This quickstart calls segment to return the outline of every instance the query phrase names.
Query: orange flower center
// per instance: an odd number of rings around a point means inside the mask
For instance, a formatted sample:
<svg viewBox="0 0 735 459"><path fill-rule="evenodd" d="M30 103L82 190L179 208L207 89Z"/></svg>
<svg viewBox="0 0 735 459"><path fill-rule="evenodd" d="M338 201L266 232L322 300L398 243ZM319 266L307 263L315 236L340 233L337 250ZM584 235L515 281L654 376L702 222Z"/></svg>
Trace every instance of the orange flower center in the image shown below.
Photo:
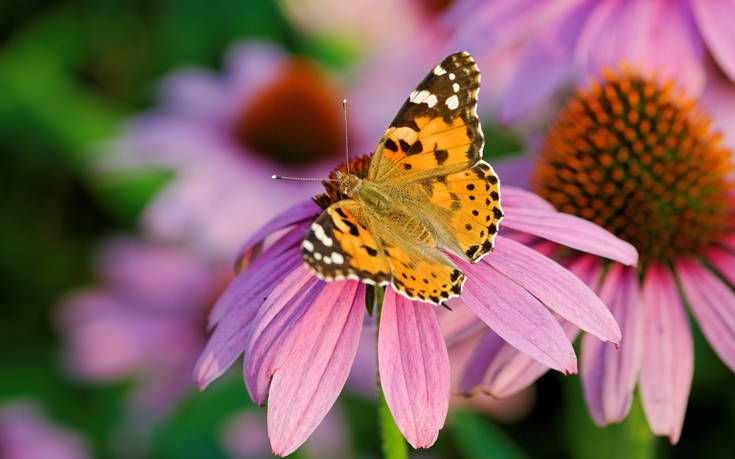
<svg viewBox="0 0 735 459"><path fill-rule="evenodd" d="M340 153L344 136L342 116L339 103L341 99L334 88L330 86L323 72L314 64L302 58L295 58L284 64L283 68L270 84L259 93L254 99L236 118L232 128L234 136L248 149L283 163L297 165L311 162Z"/></svg>
<svg viewBox="0 0 735 459"><path fill-rule="evenodd" d="M653 81L624 71L619 75L607 72L601 84L594 83L590 90L578 91L567 104L545 140L532 180L536 192L547 199L559 210L588 219L636 246L642 259L668 261L683 253L695 253L727 233L730 208L727 195L733 188L726 175L733 170L730 152L720 147L720 135L711 131L711 120L693 101L673 92L671 83L662 88Z"/></svg>

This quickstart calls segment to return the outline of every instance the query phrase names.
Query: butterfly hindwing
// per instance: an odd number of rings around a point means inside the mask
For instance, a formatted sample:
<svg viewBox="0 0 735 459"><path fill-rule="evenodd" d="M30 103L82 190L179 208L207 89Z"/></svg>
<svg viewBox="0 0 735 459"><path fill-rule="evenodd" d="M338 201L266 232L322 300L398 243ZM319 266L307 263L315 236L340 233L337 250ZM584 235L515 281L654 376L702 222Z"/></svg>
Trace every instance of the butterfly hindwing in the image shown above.
<svg viewBox="0 0 735 459"><path fill-rule="evenodd" d="M369 227L370 223L364 209L355 200L347 199L333 204L322 212L310 228L301 246L302 258L316 275L325 280L355 279L374 284L384 284L390 282L390 268L382 249Z"/></svg>
<svg viewBox="0 0 735 459"><path fill-rule="evenodd" d="M436 65L411 93L392 122L378 145L371 164L368 178L376 182L409 181L442 173L462 170L475 164L482 156L483 138L476 111L480 74L471 56L464 51L449 56Z"/></svg>

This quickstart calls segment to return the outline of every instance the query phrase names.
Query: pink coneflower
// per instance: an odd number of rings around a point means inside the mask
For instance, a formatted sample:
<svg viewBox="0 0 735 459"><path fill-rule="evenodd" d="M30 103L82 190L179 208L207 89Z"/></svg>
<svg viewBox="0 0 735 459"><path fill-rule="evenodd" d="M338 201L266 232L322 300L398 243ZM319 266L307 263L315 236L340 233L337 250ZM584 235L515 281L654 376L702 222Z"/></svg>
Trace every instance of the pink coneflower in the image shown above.
<svg viewBox="0 0 735 459"><path fill-rule="evenodd" d="M241 253L248 255L249 264L229 286L210 314L210 326L217 326L197 365L194 378L202 389L220 375L244 352L244 378L252 400L261 405L268 399L268 431L274 453L285 456L296 449L323 419L341 391L355 357L365 314L366 285L353 280L325 282L313 275L301 261L300 246L306 232L323 208L335 199L334 188L328 185L328 193L297 205L270 221L244 245ZM495 251L474 265L454 259L467 276L461 297L448 301L452 308L469 309L512 345L549 366L566 373L576 372L576 359L573 348L550 309L605 341L619 342L619 327L601 302L584 283L550 259L503 235L497 236ZM450 394L449 359L434 306L402 297L389 287L385 291L379 323L378 354L380 381L389 407L401 432L413 447L432 446L445 420ZM511 218L505 228L555 240L584 251L600 254L633 265L638 256L634 248L589 222L545 208L536 211L538 196L507 186L503 190L503 209ZM353 173L366 175L368 160L359 157L350 168ZM265 247L263 241L274 234L273 240Z"/></svg>
<svg viewBox="0 0 735 459"><path fill-rule="evenodd" d="M174 175L144 212L143 223L149 234L168 240L182 241L210 257L229 258L241 243L243 235L252 234L257 228L257 222L269 219L299 199L288 184L273 183L270 178L275 171L289 175L308 176L324 172L319 164L343 153L343 125L339 91L332 75L315 62L307 58L289 55L278 47L261 42L247 42L232 48L228 54L221 74L202 68L184 68L166 78L161 87L160 103L149 112L132 120L122 138L116 142L117 153L106 167L114 169L152 167L173 171ZM307 184L305 190L316 192L317 184ZM244 201L242 196L258 196Z"/></svg>
<svg viewBox="0 0 735 459"><path fill-rule="evenodd" d="M728 0L705 1L695 0L598 0L580 1L558 0L528 0L517 2L467 0L456 3L444 20L458 30L452 42L455 46L467 48L481 60L486 56L497 56L512 51L520 55L501 104L501 118L512 122L549 99L553 92L568 83L584 84L590 76L599 76L603 69L625 61L649 71L656 71L662 82L672 78L693 97L698 97L711 82L710 74L722 72L731 87L735 82L735 36L731 25L735 22L735 2Z"/></svg>
<svg viewBox="0 0 735 459"><path fill-rule="evenodd" d="M59 311L58 326L65 340L64 358L66 367L75 378L85 381L104 382L127 380L134 381L125 427L138 430L143 434L191 388L190 377L197 355L205 345L205 317L221 290L231 278L228 269L211 265L183 249L119 237L108 241L100 251L98 267L101 284L69 294Z"/></svg>
<svg viewBox="0 0 735 459"><path fill-rule="evenodd" d="M68 428L57 425L47 418L38 404L28 400L17 400L4 403L0 408L0 456L4 459L86 459L92 457L88 447L82 437L77 433Z"/></svg>
<svg viewBox="0 0 735 459"><path fill-rule="evenodd" d="M625 70L619 75L607 72L603 82L573 96L553 126L530 173L534 189L558 209L587 218L634 244L642 256L639 269L613 264L607 269L602 261L588 255L571 254L561 261L596 290L619 322L623 336L619 350L587 335L582 339L581 376L588 408L595 422L602 425L624 419L630 408L636 384L652 431L677 442L681 432L693 371L693 347L685 301L716 354L731 368L735 369L735 295L732 290L735 277L735 186L731 153L721 147L720 136L711 130L711 119L691 100L672 89L672 84L662 87L653 80ZM478 352L473 366L468 367L463 389L493 392L509 388L492 368L514 361L516 382L524 377L529 384L546 370L507 348L501 356ZM557 248L541 243L539 249L564 257ZM564 322L570 337L577 334L576 326ZM504 393L511 393L526 384L516 384Z"/></svg>

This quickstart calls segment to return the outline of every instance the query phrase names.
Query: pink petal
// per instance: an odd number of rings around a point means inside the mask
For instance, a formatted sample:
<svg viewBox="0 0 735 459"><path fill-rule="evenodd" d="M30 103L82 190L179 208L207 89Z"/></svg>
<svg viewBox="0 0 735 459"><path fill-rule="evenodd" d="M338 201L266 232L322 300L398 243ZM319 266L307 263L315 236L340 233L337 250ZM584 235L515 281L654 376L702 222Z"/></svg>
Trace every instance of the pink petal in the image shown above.
<svg viewBox="0 0 735 459"><path fill-rule="evenodd" d="M603 266L600 259L594 256L582 254L582 255L575 257L570 257L563 260L562 265L579 278L592 289L596 291L599 286Z"/></svg>
<svg viewBox="0 0 735 459"><path fill-rule="evenodd" d="M608 231L591 222L575 216L554 211L535 209L508 208L504 205L504 218L500 226L532 234L581 251L601 256L630 265L637 265L638 255L636 249L630 244L618 238Z"/></svg>
<svg viewBox="0 0 735 459"><path fill-rule="evenodd" d="M595 294L578 278L552 260L519 243L502 236L496 236L496 243L494 251L482 260L527 290L545 305L582 329L597 336L604 341L619 342L621 335L619 327L610 312Z"/></svg>
<svg viewBox="0 0 735 459"><path fill-rule="evenodd" d="M562 19L551 25L537 37L535 41L524 55L508 88L504 102L501 109L501 119L505 122L513 122L526 113L540 102L549 98L550 94L563 84L571 75L573 68L573 58L575 46L589 13L596 7L596 2L587 1L580 4L566 13Z"/></svg>
<svg viewBox="0 0 735 459"><path fill-rule="evenodd" d="M541 197L529 191L514 186L502 185L502 190L501 202L504 209L511 208L525 208L555 211L554 207Z"/></svg>
<svg viewBox="0 0 735 459"><path fill-rule="evenodd" d="M445 422L450 395L450 371L448 355L434 310L435 306L425 303L407 300L388 287L385 292L379 328L378 347L379 374L386 401L399 429L414 448L426 448L433 444Z"/></svg>
<svg viewBox="0 0 735 459"><path fill-rule="evenodd" d="M285 289L291 279L305 274L299 269L304 267L296 252L292 251L272 260L272 264L268 269L246 271L232 282L218 303L226 310L222 319L210 338L195 367L194 377L201 390L224 372L244 350L248 344L256 316L263 307L263 298L269 297L275 289Z"/></svg>
<svg viewBox="0 0 735 459"><path fill-rule="evenodd" d="M549 367L565 373L576 373L577 363L574 350L559 324L553 316L533 294L486 263L479 263L471 265L456 258L454 260L467 276L461 298L448 301L452 305L463 302L476 313L478 317L502 338L516 348Z"/></svg>
<svg viewBox="0 0 735 459"><path fill-rule="evenodd" d="M357 351L364 312L365 285L355 281L330 282L316 300L309 306L309 310L298 322L299 331L292 343L292 351L282 365L274 372L268 397L268 431L274 454L285 456L297 449L312 433L329 411L344 386Z"/></svg>
<svg viewBox="0 0 735 459"><path fill-rule="evenodd" d="M313 201L310 199L296 204L276 216L263 226L243 245L238 253L235 264L236 269L240 264L240 260L246 252L256 244L260 242L268 236L286 227L290 226L319 215L321 208Z"/></svg>
<svg viewBox="0 0 735 459"><path fill-rule="evenodd" d="M478 346L466 366L459 384L459 390L469 395L481 391L497 398L504 398L516 394L530 385L549 370L548 366L542 364L528 355L519 351L493 332L488 331L482 342ZM567 321L559 319L562 327L569 341L573 341L578 333L578 328Z"/></svg>
<svg viewBox="0 0 735 459"><path fill-rule="evenodd" d="M597 424L604 425L610 422L619 422L627 415L632 402L633 392L637 379L642 357L642 336L643 316L640 304L637 275L635 270L615 263L605 277L600 290L600 297L608 305L621 326L623 333L620 348L601 342L589 335L583 336L582 345L581 378L589 413Z"/></svg>
<svg viewBox="0 0 735 459"><path fill-rule="evenodd" d="M642 300L644 313L643 356L640 378L640 394L646 416L651 430L658 435L669 435L672 444L678 441L684 419L694 366L693 344L687 315L683 307L676 282L668 268L660 265L652 265L647 268L643 284Z"/></svg>
<svg viewBox="0 0 735 459"><path fill-rule="evenodd" d="M712 247L706 253L706 260L715 267L731 284L735 285L735 256L732 252L715 247Z"/></svg>
<svg viewBox="0 0 735 459"><path fill-rule="evenodd" d="M699 31L703 36L711 53L723 71L727 74L731 81L735 83L735 30L733 26L735 22L735 3L726 1L690 0L690 5L699 26Z"/></svg>
<svg viewBox="0 0 735 459"><path fill-rule="evenodd" d="M208 318L208 327L212 329L231 308L242 308L258 297L266 297L275 286L279 276L301 263L301 259L298 247L303 239L307 226L303 225L291 230L281 237L263 252L250 262L246 270L239 274L218 299L211 311Z"/></svg>
<svg viewBox="0 0 735 459"><path fill-rule="evenodd" d="M649 1L615 2L600 2L590 16L580 37L574 57L587 75L596 75L604 68L617 69L621 62L626 62L650 72L656 72L665 80L674 79L692 95L699 95L704 85L704 61L702 40L686 5L680 1L657 2Z"/></svg>
<svg viewBox="0 0 735 459"><path fill-rule="evenodd" d="M726 365L735 371L735 295L732 290L707 269L694 260L685 259L676 263L676 271L686 298L695 317L707 340Z"/></svg>
<svg viewBox="0 0 735 459"><path fill-rule="evenodd" d="M301 330L300 322L328 284L317 278L302 264L290 274L283 281L264 302L253 321L245 350L243 369L246 385L253 401L260 404L264 403L272 374L282 365L293 349L293 343Z"/></svg>

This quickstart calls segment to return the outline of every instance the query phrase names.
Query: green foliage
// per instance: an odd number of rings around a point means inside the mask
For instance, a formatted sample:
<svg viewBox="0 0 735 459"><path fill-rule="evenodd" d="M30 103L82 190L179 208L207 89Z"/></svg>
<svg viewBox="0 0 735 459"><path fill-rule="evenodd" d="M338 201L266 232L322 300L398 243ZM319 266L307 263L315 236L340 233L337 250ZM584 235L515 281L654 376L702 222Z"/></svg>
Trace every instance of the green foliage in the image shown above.
<svg viewBox="0 0 735 459"><path fill-rule="evenodd" d="M451 424L453 439L462 456L468 459L482 459L486 458L501 459L521 459L526 457L522 450L501 429L494 425L486 418L477 413L465 410L457 410L451 414Z"/></svg>

